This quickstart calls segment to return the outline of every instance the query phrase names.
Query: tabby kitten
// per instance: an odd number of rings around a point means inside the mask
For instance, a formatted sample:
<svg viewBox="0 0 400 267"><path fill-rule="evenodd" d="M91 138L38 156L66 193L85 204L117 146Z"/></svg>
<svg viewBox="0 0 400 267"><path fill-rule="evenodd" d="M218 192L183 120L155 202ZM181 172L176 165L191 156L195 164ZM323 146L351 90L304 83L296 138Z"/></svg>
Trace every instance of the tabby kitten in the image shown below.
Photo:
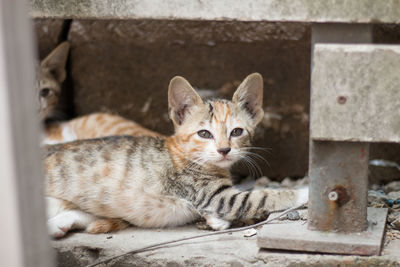
<svg viewBox="0 0 400 267"><path fill-rule="evenodd" d="M66 64L70 47L68 42L63 42L54 49L41 63L37 71L37 88L39 116L41 121L45 122L44 135L42 139L42 144L54 144L72 141L79 139L87 139L115 135L150 136L163 136L155 132L145 128L138 124L118 116L105 113L98 113L87 115L64 122L55 122L52 118L59 114L58 106L62 88L61 86L65 79L66 75Z"/></svg>
<svg viewBox="0 0 400 267"><path fill-rule="evenodd" d="M125 221L140 227L164 227L181 225L192 222L200 216L204 217L207 223L212 229L219 230L229 228L232 221L263 217L271 211L284 209L305 202L308 196L308 189L297 190L277 190L267 189L242 192L233 187L228 169L234 162L246 157L255 126L262 120L263 81L260 74L255 73L250 75L240 84L231 101L223 100L203 101L187 81L181 77L176 77L171 80L168 93L169 113L175 127L175 134L169 137L145 137L117 136L98 139L83 140L45 147L44 165L47 195L49 196L49 208L51 215L58 214L47 221L52 237L61 237L72 229L84 229L91 233L105 232L126 227Z"/></svg>

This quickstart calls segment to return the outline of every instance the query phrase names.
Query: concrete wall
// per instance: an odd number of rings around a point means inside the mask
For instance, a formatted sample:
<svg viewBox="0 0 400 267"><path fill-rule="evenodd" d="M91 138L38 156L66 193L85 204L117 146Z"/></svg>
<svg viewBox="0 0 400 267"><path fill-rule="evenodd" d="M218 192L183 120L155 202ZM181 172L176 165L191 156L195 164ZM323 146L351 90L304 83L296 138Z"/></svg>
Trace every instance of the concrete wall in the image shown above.
<svg viewBox="0 0 400 267"><path fill-rule="evenodd" d="M119 114L165 134L171 134L173 129L167 117L167 88L169 80L175 75L183 75L197 88L212 89L218 96L230 96L235 88L234 85L248 74L257 71L263 75L265 88L264 105L266 115L258 130L255 142L256 146L271 148L270 153L261 154L270 163L258 162L265 175L280 179L287 176L300 177L306 175L308 164L308 142L310 67L311 24L293 23L249 22L218 22L130 20L126 21L112 20L101 21L85 20L62 20L40 19L34 21L39 42L39 53L42 58L61 40L68 39L71 44L68 91L73 91L73 102L75 113L81 115L97 111L109 111ZM374 28L375 42L400 42L399 28L390 24ZM379 157L400 162L400 145L372 145L372 158ZM372 170L376 180L393 178L400 176L393 170L379 170ZM245 168L239 167L235 172L245 174Z"/></svg>

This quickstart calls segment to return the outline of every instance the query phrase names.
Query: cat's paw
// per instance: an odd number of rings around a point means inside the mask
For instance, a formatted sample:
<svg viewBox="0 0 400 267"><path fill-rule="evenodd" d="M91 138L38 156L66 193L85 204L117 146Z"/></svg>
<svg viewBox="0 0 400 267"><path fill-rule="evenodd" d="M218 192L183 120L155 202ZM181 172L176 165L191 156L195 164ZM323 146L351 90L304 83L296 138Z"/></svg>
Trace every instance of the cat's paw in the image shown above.
<svg viewBox="0 0 400 267"><path fill-rule="evenodd" d="M56 216L48 220L47 224L49 233L51 237L56 239L59 238L64 237L69 230L71 230L73 224L73 220L68 219L70 218L65 218L65 216Z"/></svg>
<svg viewBox="0 0 400 267"><path fill-rule="evenodd" d="M304 188L297 189L297 196L296 205L300 205L306 203L308 201L309 195L309 188L307 187L302 187Z"/></svg>
<svg viewBox="0 0 400 267"><path fill-rule="evenodd" d="M215 217L208 215L209 216L205 216L206 221L209 226L214 230L224 230L229 228L230 226L230 222L228 221L223 220L216 217Z"/></svg>

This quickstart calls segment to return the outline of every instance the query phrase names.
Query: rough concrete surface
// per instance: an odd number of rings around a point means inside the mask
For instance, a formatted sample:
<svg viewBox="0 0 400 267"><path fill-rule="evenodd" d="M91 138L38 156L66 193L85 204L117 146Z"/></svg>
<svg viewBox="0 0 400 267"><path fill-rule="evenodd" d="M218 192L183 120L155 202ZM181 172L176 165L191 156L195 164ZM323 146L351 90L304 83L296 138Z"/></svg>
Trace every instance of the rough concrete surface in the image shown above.
<svg viewBox="0 0 400 267"><path fill-rule="evenodd" d="M30 0L31 15L35 17L50 17L92 19L177 19L200 20L216 20L285 21L308 22L348 22L359 23L376 22L395 23L400 22L400 2L396 0L377 1L373 0L332 0L254 0L250 3L239 0L203 0L199 1L177 0L145 0L109 0L105 1L91 0L82 1L78 0L63 1L49 0Z"/></svg>
<svg viewBox="0 0 400 267"><path fill-rule="evenodd" d="M400 246L400 240L393 240L384 249L383 256L364 257L355 256L324 255L316 253L309 254L305 253L265 250L259 251L256 242L256 236L244 237L242 232L202 238L190 241L186 241L151 251L144 252L134 255L128 255L99 266L306 266L337 266L341 264L348 266L400 266L400 254L398 250ZM155 230L132 228L112 234L93 235L82 233L74 233L65 238L52 243L58 254L59 266L83 266L111 256L118 255L128 251L156 243L205 233L206 231L199 230L192 226Z"/></svg>
<svg viewBox="0 0 400 267"><path fill-rule="evenodd" d="M65 20L59 19L34 19L34 28L36 39L38 43L38 54L40 59L42 59L50 53L62 40L62 36L65 23Z"/></svg>
<svg viewBox="0 0 400 267"><path fill-rule="evenodd" d="M365 220L369 227L363 232L328 232L309 230L310 216L310 211L308 214L308 225L305 221L300 221L277 224L268 224L262 227L258 234L258 245L263 248L280 249L284 249L298 251L302 251L360 255L379 255L381 251L388 210L380 208L368 208L368 221ZM281 233L286 230L285 236ZM339 219L335 218L335 221L340 221Z"/></svg>
<svg viewBox="0 0 400 267"><path fill-rule="evenodd" d="M400 71L400 46L378 45L351 45L317 44L314 49L312 80L312 94L311 99L312 103L311 138L318 140L341 141L382 142L400 142L400 123L398 113L400 109L400 102L396 101L400 96L398 75Z"/></svg>

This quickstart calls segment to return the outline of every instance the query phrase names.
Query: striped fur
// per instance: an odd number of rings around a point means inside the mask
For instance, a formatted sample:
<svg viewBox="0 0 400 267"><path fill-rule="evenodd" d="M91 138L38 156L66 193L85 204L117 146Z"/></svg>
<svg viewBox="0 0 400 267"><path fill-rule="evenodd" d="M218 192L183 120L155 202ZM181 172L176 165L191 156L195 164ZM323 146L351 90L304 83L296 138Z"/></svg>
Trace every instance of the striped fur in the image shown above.
<svg viewBox="0 0 400 267"><path fill-rule="evenodd" d="M116 230L120 224L114 220L119 219L141 227L164 227L182 225L193 221L200 216L204 217L212 229L227 229L232 221L263 217L271 211L287 208L307 199L307 191L279 190L263 190L243 192L233 188L228 169L235 162L246 156L248 146L255 127L262 117L262 77L258 74L252 74L244 80L237 90L232 101L218 100L203 102L187 81L178 76L170 82L169 99L170 116L175 125L176 133L170 137L150 137L115 136L97 139L82 140L46 147L44 155L44 167L46 179L46 190L49 197L71 203L80 209L65 210L49 221L49 228L53 237L61 237L71 229L80 228L95 233L107 230ZM98 222L96 227L90 226L98 217L113 219L105 226ZM207 130L211 135L203 133ZM239 128L243 131L234 130Z"/></svg>

